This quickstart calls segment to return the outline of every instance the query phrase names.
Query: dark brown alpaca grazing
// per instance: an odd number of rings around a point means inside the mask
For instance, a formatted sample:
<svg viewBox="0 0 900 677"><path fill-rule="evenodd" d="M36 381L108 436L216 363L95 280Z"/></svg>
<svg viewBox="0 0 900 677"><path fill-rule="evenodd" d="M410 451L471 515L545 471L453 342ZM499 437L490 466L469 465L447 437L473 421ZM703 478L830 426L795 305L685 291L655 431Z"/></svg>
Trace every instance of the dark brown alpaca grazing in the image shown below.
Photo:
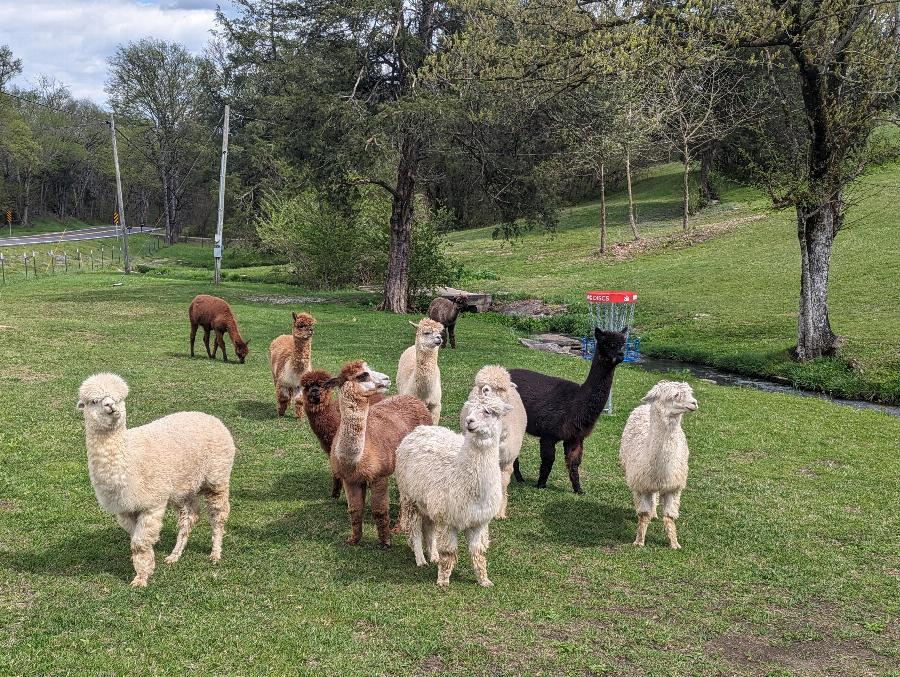
<svg viewBox="0 0 900 677"><path fill-rule="evenodd" d="M339 403L332 398L333 388L326 385L332 378L328 372L321 370L312 370L306 372L301 378L301 387L303 391L303 406L309 421L310 426L320 443L324 452L330 456L332 444L341 420ZM343 485L339 477L333 475L331 496L335 499L339 497ZM382 394L374 394L368 399L371 405L385 398Z"/></svg>
<svg viewBox="0 0 900 677"><path fill-rule="evenodd" d="M243 364L249 352L249 340L245 341L241 337L234 314L227 302L218 297L200 294L194 298L189 308L189 317L191 326L190 337L190 356L194 356L195 339L198 327L204 327L204 343L208 355L211 359L215 359L216 352L221 346L224 361L228 361L223 335L227 332L232 340L239 361ZM209 339L211 331L215 331L216 335L214 349L210 351Z"/></svg>
<svg viewBox="0 0 900 677"><path fill-rule="evenodd" d="M347 544L356 545L361 539L366 490L371 490L371 507L381 546L387 549L391 544L388 479L394 471L396 449L405 436L419 425L432 425L431 414L421 401L410 395L396 395L370 405L371 397L386 392L391 380L384 374L371 370L365 362L357 361L346 364L339 376L325 383L328 388L339 388L340 424L332 445L330 462L333 474L342 480L347 499L351 525L351 535L347 540Z"/></svg>
<svg viewBox="0 0 900 677"><path fill-rule="evenodd" d="M584 440L590 435L608 399L616 366L624 360L625 333L606 331L595 329L596 349L587 378L581 385L567 380L523 369L511 369L510 375L517 388L527 414L527 433L540 438L541 464L537 487L544 489L555 458L557 442L563 441L566 463L573 489L578 494L584 493L580 484L579 467L582 460ZM517 481L523 481L517 458L513 467Z"/></svg>
<svg viewBox="0 0 900 677"><path fill-rule="evenodd" d="M428 313L429 318L444 325L444 330L442 334L443 341L445 346L449 344L454 349L456 348L455 327L459 314L468 306L468 298L464 293L457 296L452 300L441 297L434 299L429 306Z"/></svg>

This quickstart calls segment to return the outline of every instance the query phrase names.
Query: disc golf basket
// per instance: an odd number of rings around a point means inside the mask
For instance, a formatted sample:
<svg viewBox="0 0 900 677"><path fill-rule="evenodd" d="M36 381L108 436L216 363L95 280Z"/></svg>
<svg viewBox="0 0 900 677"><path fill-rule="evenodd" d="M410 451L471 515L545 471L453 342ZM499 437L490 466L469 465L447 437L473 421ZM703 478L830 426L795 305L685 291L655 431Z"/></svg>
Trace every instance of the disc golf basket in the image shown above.
<svg viewBox="0 0 900 677"><path fill-rule="evenodd" d="M626 333L625 362L636 362L640 357L640 339L631 337L630 333L633 323L637 293L630 291L588 291L587 296L588 307L592 327L610 331L620 331L624 328ZM592 361L596 347L593 335L582 338L582 358ZM612 414L612 389L603 411L608 414Z"/></svg>

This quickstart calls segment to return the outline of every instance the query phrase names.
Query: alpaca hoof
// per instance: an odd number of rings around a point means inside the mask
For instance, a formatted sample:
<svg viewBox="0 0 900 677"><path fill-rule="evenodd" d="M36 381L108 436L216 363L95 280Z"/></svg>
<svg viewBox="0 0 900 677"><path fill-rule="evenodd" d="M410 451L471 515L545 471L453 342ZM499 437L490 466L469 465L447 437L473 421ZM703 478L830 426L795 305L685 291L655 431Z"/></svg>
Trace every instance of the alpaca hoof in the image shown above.
<svg viewBox="0 0 900 677"><path fill-rule="evenodd" d="M484 579L484 580L479 581L479 585L482 587L486 588L493 587L494 584L488 579Z"/></svg>
<svg viewBox="0 0 900 677"><path fill-rule="evenodd" d="M450 584L449 581L437 581L437 586L442 589L448 589Z"/></svg>
<svg viewBox="0 0 900 677"><path fill-rule="evenodd" d="M145 588L148 584L148 580L144 577L137 576L131 581L130 586L134 588Z"/></svg>
<svg viewBox="0 0 900 677"><path fill-rule="evenodd" d="M393 544L389 541L385 542L380 542L379 544L379 548L383 550L391 549L392 545Z"/></svg>
<svg viewBox="0 0 900 677"><path fill-rule="evenodd" d="M580 488L574 489L574 493L578 495L584 495L585 493L585 491L579 487Z"/></svg>
<svg viewBox="0 0 900 677"><path fill-rule="evenodd" d="M221 559L221 553L211 553L209 556L209 560L213 563L218 563Z"/></svg>
<svg viewBox="0 0 900 677"><path fill-rule="evenodd" d="M346 544L349 545L354 546L358 545L361 539L361 537L357 537L351 536L346 539Z"/></svg>
<svg viewBox="0 0 900 677"><path fill-rule="evenodd" d="M673 542L675 543L670 543L670 548L676 550L681 549L682 546L677 542Z"/></svg>
<svg viewBox="0 0 900 677"><path fill-rule="evenodd" d="M646 544L642 541L635 540L633 544L636 547L644 547L645 545Z"/></svg>
<svg viewBox="0 0 900 677"><path fill-rule="evenodd" d="M539 482L535 484L534 487L538 489L545 489L546 487L546 483L541 483Z"/></svg>
<svg viewBox="0 0 900 677"><path fill-rule="evenodd" d="M181 555L177 555L173 553L164 558L164 562L167 564L173 564L179 561Z"/></svg>
<svg viewBox="0 0 900 677"><path fill-rule="evenodd" d="M496 519L500 520L504 520L508 519L507 515L504 513L500 514L497 514Z"/></svg>

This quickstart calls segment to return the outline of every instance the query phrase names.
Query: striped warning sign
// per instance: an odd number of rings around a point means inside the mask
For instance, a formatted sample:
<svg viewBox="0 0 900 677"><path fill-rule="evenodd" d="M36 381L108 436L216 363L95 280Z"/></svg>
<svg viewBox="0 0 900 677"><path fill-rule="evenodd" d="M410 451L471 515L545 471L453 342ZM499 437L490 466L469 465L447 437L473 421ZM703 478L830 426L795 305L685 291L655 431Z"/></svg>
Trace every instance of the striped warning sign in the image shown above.
<svg viewBox="0 0 900 677"><path fill-rule="evenodd" d="M116 209L113 214L113 220L114 224L118 226L120 221L118 212Z"/></svg>
<svg viewBox="0 0 900 677"><path fill-rule="evenodd" d="M7 223L11 225L13 216L13 212L11 210L7 210L5 216L6 214L6 219Z"/></svg>

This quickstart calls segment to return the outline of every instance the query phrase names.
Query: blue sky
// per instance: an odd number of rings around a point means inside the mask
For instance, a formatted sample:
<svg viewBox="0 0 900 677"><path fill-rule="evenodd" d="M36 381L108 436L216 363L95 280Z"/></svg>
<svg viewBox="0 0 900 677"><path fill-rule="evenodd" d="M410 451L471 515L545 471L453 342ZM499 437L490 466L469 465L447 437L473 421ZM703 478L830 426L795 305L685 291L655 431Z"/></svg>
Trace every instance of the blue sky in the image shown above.
<svg viewBox="0 0 900 677"><path fill-rule="evenodd" d="M0 36L0 44L6 43L23 63L23 74L13 83L25 87L32 86L41 75L49 76L66 85L75 97L91 99L101 104L105 103L106 58L114 52L118 44L149 37L180 42L198 54L209 39L217 4L221 4L226 11L232 8L227 0L0 0L0 23L5 29Z"/></svg>

